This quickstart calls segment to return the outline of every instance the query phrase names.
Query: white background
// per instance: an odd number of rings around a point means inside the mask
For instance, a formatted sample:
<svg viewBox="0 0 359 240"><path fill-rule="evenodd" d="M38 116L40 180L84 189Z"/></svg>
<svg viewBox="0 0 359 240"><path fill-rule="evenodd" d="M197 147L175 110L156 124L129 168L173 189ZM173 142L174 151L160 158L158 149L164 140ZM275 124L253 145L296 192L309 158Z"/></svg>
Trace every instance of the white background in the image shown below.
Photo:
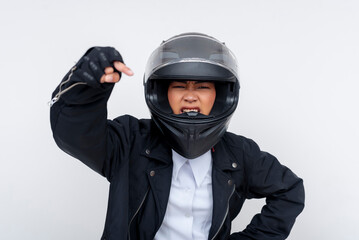
<svg viewBox="0 0 359 240"><path fill-rule="evenodd" d="M135 73L134 78L124 77L116 87L109 102L109 119L124 114L130 114L140 118L149 116L143 95L142 78L146 62L151 52L165 39L182 32L197 31L211 35L225 42L237 56L240 64L241 92L241 102L231 122L229 130L253 139L266 151L270 152L304 179L306 191L306 208L298 218L289 239L294 240L359 240L358 141L359 35L359 2L355 0L236 0L229 1L193 0L120 1L68 0L56 1L52 0L10 1L1 0L0 9L0 102L1 106L0 171L0 239L36 239L40 240L87 239L99 239L103 229L107 204L108 184L106 180L57 148L50 132L48 103L52 92L65 74L90 46L115 46ZM242 230L263 204L263 200L252 200L246 202L242 211L233 224L233 231Z"/></svg>

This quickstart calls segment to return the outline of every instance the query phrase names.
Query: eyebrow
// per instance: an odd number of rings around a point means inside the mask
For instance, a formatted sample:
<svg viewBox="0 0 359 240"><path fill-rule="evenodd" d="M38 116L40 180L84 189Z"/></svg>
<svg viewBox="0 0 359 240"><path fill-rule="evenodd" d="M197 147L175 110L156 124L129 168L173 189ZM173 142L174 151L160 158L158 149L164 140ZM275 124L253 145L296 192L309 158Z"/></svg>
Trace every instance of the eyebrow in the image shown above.
<svg viewBox="0 0 359 240"><path fill-rule="evenodd" d="M186 80L180 81L182 80L174 80L170 82L172 83L176 82L183 83L187 83L189 81L194 82L194 84L203 83L215 83L212 81L200 81Z"/></svg>

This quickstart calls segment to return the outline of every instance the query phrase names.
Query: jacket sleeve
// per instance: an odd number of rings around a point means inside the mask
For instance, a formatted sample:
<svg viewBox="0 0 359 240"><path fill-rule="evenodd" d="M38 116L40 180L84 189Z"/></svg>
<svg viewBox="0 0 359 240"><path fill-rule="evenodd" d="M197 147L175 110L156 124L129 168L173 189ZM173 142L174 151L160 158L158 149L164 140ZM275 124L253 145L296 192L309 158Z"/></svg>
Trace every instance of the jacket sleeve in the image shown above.
<svg viewBox="0 0 359 240"><path fill-rule="evenodd" d="M119 153L125 155L129 145L130 138L129 121L115 122L107 120L107 102L114 85L106 83L96 88L86 85L79 85L75 86L61 96L57 102L53 104L50 110L50 121L54 139L57 145L64 151L70 155L78 159L95 171L104 176L110 181L113 175L114 170L119 163L117 162L120 158ZM52 95L53 97L60 91L58 86Z"/></svg>
<svg viewBox="0 0 359 240"><path fill-rule="evenodd" d="M304 192L303 181L299 178L288 168L280 164L276 158L268 153L260 151L259 147L251 140L245 143L245 159L247 167L248 189L247 198L266 198L266 204L262 209L260 214L255 215L250 223L243 232L235 233L230 236L230 239L245 240L253 239L268 240L279 240L286 239L290 232L295 222L296 217L300 214L304 207Z"/></svg>

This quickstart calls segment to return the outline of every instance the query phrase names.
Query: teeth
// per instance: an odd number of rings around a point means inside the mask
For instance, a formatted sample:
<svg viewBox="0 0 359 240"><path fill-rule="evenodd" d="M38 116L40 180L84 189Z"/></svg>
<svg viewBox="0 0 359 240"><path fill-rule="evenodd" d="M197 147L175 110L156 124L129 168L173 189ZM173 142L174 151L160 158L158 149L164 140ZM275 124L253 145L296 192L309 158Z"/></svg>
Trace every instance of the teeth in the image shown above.
<svg viewBox="0 0 359 240"><path fill-rule="evenodd" d="M198 112L198 109L183 109L183 112Z"/></svg>

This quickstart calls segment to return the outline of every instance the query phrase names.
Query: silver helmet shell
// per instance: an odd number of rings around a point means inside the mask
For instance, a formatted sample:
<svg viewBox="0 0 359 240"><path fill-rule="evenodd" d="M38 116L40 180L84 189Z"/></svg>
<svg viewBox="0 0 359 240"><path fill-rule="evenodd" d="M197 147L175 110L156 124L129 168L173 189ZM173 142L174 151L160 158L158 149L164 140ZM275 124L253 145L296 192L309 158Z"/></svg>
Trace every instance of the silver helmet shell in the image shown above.
<svg viewBox="0 0 359 240"><path fill-rule="evenodd" d="M147 64L144 76L145 98L153 120L164 135L171 147L177 152L183 156L190 159L196 158L204 153L214 146L220 139L226 131L231 117L237 106L239 97L239 82L237 61L235 57L225 44L210 36L199 33L185 33L173 37L162 43L151 55ZM216 100L209 115L205 115L198 113L193 113L173 114L173 113L168 101L167 93L170 82L175 80L178 81L210 81L215 83L216 91Z"/></svg>

